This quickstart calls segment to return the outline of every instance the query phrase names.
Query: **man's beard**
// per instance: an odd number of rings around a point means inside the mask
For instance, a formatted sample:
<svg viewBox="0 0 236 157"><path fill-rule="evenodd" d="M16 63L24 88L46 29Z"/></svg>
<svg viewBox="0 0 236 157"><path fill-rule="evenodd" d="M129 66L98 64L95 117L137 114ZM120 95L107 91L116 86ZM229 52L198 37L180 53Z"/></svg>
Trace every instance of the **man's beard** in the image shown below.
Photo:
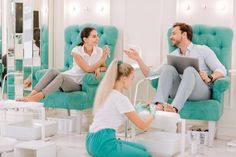
<svg viewBox="0 0 236 157"><path fill-rule="evenodd" d="M173 43L173 46L178 47L180 43L180 41L175 41L177 42Z"/></svg>
<svg viewBox="0 0 236 157"><path fill-rule="evenodd" d="M178 47L179 47L179 46L182 41L182 36L180 40L175 40L175 43L172 42L173 46Z"/></svg>

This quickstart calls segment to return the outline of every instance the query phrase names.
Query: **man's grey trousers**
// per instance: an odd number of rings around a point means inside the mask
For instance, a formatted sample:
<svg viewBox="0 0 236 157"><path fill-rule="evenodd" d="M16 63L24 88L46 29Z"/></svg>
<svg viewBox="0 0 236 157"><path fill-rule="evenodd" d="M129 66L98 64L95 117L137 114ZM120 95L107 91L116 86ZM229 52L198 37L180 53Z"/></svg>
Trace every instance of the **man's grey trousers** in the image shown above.
<svg viewBox="0 0 236 157"><path fill-rule="evenodd" d="M174 66L168 65L164 65L161 70L161 71L158 83L157 92L156 96L153 100L154 103L158 102L161 103L167 103L167 101L169 96L174 99L173 100L172 105L178 109L180 111L187 99L188 100L202 100L209 99L211 95L211 90L208 86L201 78L199 74L193 67L189 67L185 69L183 74L181 78Z"/></svg>

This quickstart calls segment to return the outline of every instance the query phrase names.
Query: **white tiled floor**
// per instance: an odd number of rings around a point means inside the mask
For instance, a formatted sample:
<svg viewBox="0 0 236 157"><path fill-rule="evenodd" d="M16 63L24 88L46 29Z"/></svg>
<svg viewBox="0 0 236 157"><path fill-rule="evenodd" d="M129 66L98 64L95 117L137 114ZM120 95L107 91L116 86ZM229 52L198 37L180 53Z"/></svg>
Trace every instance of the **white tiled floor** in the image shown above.
<svg viewBox="0 0 236 157"><path fill-rule="evenodd" d="M86 151L85 145L85 141L86 133L84 133L80 135L75 133L70 133L72 134L57 134L56 136L52 137L48 140L55 143L57 147L57 157L89 157L89 156ZM214 147L210 148L206 146L204 146L200 147L200 153L196 156L199 157L236 157L236 147L229 147L226 145L228 141L224 140L218 140L215 140L215 144ZM85 124L83 129L85 129L84 131L88 129L88 125L91 118L85 117L84 125ZM192 156L189 149L186 149L185 157L186 156ZM3 155L3 157L13 157L13 154L6 156ZM179 157L178 153L175 157ZM125 135L122 133L118 135Z"/></svg>
<svg viewBox="0 0 236 157"><path fill-rule="evenodd" d="M86 151L85 146L85 140L86 134L80 134L82 135L74 134L67 135L65 134L61 134L52 138L51 141L56 143L57 147L57 157L89 157L89 156ZM198 149L200 149L199 155L198 153L197 157L236 157L236 147L229 147L226 145L228 141L220 140L215 140L215 144L214 147L211 148L207 146L202 146ZM189 149L187 149L185 155L186 157L188 156L192 156ZM178 153L175 157L179 157Z"/></svg>
<svg viewBox="0 0 236 157"><path fill-rule="evenodd" d="M50 142L55 142L57 147L57 157L90 157L87 153L85 147L85 140L86 134L80 134L82 135L74 134L59 134L55 136L50 138ZM211 148L207 147L208 146L203 146L200 148L201 152L197 155L193 156L196 157L236 157L236 147L229 147L225 144L229 141L220 140L215 140L215 146ZM188 157L192 157L192 156L189 149L186 149L186 151L185 156ZM3 154L3 157L13 157L13 153L4 156ZM179 153L173 157L180 157ZM156 157L157 155L152 156Z"/></svg>

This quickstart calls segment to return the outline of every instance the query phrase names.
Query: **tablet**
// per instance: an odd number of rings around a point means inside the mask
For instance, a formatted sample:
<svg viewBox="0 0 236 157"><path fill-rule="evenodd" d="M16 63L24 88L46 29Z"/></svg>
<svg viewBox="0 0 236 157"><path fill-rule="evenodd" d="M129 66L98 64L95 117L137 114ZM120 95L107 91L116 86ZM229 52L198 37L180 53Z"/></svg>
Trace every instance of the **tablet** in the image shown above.
<svg viewBox="0 0 236 157"><path fill-rule="evenodd" d="M167 63L170 65L174 66L178 72L179 74L183 74L184 70L188 67L190 66L194 67L199 73L199 62L198 58L188 57L183 56L167 55Z"/></svg>

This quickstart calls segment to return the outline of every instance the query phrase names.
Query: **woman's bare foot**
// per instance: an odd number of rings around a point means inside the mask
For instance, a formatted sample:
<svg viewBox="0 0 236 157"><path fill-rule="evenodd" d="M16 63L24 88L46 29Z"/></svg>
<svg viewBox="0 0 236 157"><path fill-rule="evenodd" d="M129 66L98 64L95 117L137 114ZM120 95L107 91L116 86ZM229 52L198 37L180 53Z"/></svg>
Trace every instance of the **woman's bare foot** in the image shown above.
<svg viewBox="0 0 236 157"><path fill-rule="evenodd" d="M156 110L159 111L164 111L164 107L163 104L158 103L156 106Z"/></svg>
<svg viewBox="0 0 236 157"><path fill-rule="evenodd" d="M16 101L32 102L37 102L41 100L43 97L44 99L44 94L41 92L38 93L32 96L23 97L21 98L17 98Z"/></svg>
<svg viewBox="0 0 236 157"><path fill-rule="evenodd" d="M31 90L33 91L27 96L32 96L38 93L39 93L39 92L35 90Z"/></svg>
<svg viewBox="0 0 236 157"><path fill-rule="evenodd" d="M168 112L172 112L177 113L178 111L176 108L169 104L164 104L164 111Z"/></svg>
<svg viewBox="0 0 236 157"><path fill-rule="evenodd" d="M16 98L16 101L22 101L27 102L27 97L19 97L21 98Z"/></svg>

